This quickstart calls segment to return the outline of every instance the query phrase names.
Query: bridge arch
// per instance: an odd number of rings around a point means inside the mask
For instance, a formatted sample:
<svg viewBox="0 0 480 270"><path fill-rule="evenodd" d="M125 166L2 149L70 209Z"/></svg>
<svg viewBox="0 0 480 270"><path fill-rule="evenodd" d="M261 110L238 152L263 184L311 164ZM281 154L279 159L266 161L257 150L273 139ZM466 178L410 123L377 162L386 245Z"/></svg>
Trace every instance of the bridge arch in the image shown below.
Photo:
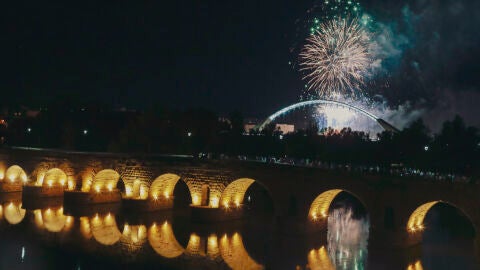
<svg viewBox="0 0 480 270"><path fill-rule="evenodd" d="M19 183L18 182L26 183L28 181L28 177L25 171L18 165L12 165L6 170L5 175L8 179L9 181L13 183L15 182Z"/></svg>
<svg viewBox="0 0 480 270"><path fill-rule="evenodd" d="M315 105L332 105L341 107L349 109L362 114L374 121L378 122L379 118L371 113L365 110L349 104L343 102L331 100L317 99L319 100L310 100L296 103L283 108L277 111L273 114L268 117L265 121L258 126L258 129L261 130L271 122L280 116L290 111L303 107ZM383 127L380 123L379 125Z"/></svg>
<svg viewBox="0 0 480 270"><path fill-rule="evenodd" d="M407 223L406 228L409 233L414 233L423 231L426 228L425 219L430 210L435 206L440 204L444 204L452 207L460 211L469 221L473 226L472 218L466 214L464 210L457 206L449 202L444 201L440 200L435 200L437 201L432 201L424 203L416 208L409 217Z"/></svg>
<svg viewBox="0 0 480 270"><path fill-rule="evenodd" d="M162 195L165 199L169 199L173 196L173 192L177 183L181 178L180 176L172 173L167 173L159 176L152 182L149 188L149 192L148 193L150 198L154 199L158 199Z"/></svg>
<svg viewBox="0 0 480 270"><path fill-rule="evenodd" d="M62 170L58 168L54 168L50 169L44 173L39 174L37 177L37 185L42 186L50 186L48 187L57 186L64 186L67 182L67 177L66 173Z"/></svg>
<svg viewBox="0 0 480 270"><path fill-rule="evenodd" d="M224 208L228 208L232 206L238 207L244 203L245 196L248 190L254 183L257 184L266 190L271 200L273 200L272 194L266 186L257 180L250 178L239 178L228 184L221 194L219 201L217 197L212 197L210 200L211 205L214 207L218 207L220 206Z"/></svg>
<svg viewBox="0 0 480 270"><path fill-rule="evenodd" d="M118 172L112 169L105 169L98 172L98 173L94 175L91 186L89 189L93 188L93 191L99 193L103 191L111 191L116 188L119 180L120 180L120 176Z"/></svg>
<svg viewBox="0 0 480 270"><path fill-rule="evenodd" d="M256 180L249 178L240 178L230 183L224 190L221 195L220 201L222 207L227 208L233 205L239 206L243 202L245 194L247 190ZM215 207L216 204L217 208L219 203L216 198L212 198L213 201L212 204Z"/></svg>
<svg viewBox="0 0 480 270"><path fill-rule="evenodd" d="M308 214L309 219L314 221L320 219L326 219L328 216L330 207L333 201L340 193L344 192L352 196L359 201L360 201L364 208L367 210L366 204L356 195L353 193L344 189L332 189L323 192L314 199L310 206Z"/></svg>
<svg viewBox="0 0 480 270"><path fill-rule="evenodd" d="M182 255L186 251L183 247L177 240L175 236L173 231L172 226L167 220L162 225L152 224L148 231L148 240L151 246L157 254L165 258L173 259Z"/></svg>

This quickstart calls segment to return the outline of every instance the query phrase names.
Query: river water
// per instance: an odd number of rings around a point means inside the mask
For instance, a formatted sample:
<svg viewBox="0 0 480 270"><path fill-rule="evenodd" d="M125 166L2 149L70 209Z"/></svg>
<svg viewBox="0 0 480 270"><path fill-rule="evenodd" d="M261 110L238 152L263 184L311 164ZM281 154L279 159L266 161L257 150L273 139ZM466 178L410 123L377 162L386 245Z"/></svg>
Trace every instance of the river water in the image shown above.
<svg viewBox="0 0 480 270"><path fill-rule="evenodd" d="M330 210L326 235L314 234L278 233L269 218L253 217L245 221L214 224L194 224L186 217L178 217L169 212L152 213L130 217L118 210L118 207L104 207L101 211L80 215L67 214L60 203L39 209L25 210L19 201L3 202L0 208L0 269L106 269L110 268L123 269L390 269L479 269L472 240L452 238L440 230L426 237L426 243L408 250L368 250L369 224L367 217L356 217L349 207Z"/></svg>

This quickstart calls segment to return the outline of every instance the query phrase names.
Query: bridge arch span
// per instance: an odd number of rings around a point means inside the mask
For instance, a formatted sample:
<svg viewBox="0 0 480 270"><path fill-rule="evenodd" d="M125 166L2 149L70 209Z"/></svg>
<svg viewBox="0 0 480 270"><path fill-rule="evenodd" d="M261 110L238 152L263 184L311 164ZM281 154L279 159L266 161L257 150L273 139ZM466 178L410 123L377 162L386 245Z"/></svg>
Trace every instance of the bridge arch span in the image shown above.
<svg viewBox="0 0 480 270"><path fill-rule="evenodd" d="M93 191L97 192L108 191L106 190L111 191L116 188L119 180L120 180L120 176L118 172L112 169L105 169L100 171L96 174L94 176L90 186L86 191L90 191L93 187Z"/></svg>
<svg viewBox="0 0 480 270"><path fill-rule="evenodd" d="M237 207L244 203L245 196L248 190L254 183L259 185L266 190L273 203L273 198L271 193L269 189L262 183L257 180L250 178L239 178L228 184L224 190L223 189L219 202L216 197L211 198L211 205L214 207L219 207L228 208L232 206L236 206Z"/></svg>
<svg viewBox="0 0 480 270"><path fill-rule="evenodd" d="M15 182L19 183L18 182L26 183L28 181L28 177L27 174L23 168L22 168L18 165L12 165L7 169L5 173L5 177L11 182L13 183Z"/></svg>
<svg viewBox="0 0 480 270"><path fill-rule="evenodd" d="M321 219L326 219L328 216L330 207L333 201L340 193L344 192L352 196L360 202L367 211L367 207L363 200L361 199L355 194L351 192L344 189L331 189L323 192L314 199L310 206L308 213L308 218L313 221Z"/></svg>
<svg viewBox="0 0 480 270"><path fill-rule="evenodd" d="M37 178L37 185L42 186L50 186L48 187L57 186L64 186L67 182L67 176L65 172L59 168L52 168L42 174L39 174Z"/></svg>
<svg viewBox="0 0 480 270"><path fill-rule="evenodd" d="M280 116L290 111L303 107L317 105L332 105L341 107L349 109L359 113L369 118L374 121L378 122L379 118L371 113L361 108L359 108L350 104L338 101L330 100L318 99L316 100L310 100L296 103L283 108L277 111L273 114L268 117L265 121L258 126L258 129L261 130L267 125L274 120Z"/></svg>
<svg viewBox="0 0 480 270"><path fill-rule="evenodd" d="M421 232L425 230L427 226L425 223L425 219L432 208L437 205L442 204L447 205L456 209L468 219L475 231L476 229L472 217L467 214L463 209L449 202L440 200L433 200L435 201L430 201L422 204L415 209L410 215L406 224L406 228L409 233L414 233Z"/></svg>
<svg viewBox="0 0 480 270"><path fill-rule="evenodd" d="M162 196L166 199L170 199L173 194L174 189L177 183L181 178L179 175L171 173L167 173L159 176L152 182L149 188L149 197L154 199L158 199L161 195Z"/></svg>

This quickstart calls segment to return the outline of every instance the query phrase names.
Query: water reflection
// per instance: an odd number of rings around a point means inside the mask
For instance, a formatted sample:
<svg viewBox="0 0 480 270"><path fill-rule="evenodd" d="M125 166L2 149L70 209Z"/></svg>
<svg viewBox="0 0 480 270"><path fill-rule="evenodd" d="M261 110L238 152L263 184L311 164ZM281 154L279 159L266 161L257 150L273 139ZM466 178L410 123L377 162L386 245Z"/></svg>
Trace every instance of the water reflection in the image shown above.
<svg viewBox="0 0 480 270"><path fill-rule="evenodd" d="M97 214L89 220L89 228L94 239L99 243L103 245L112 245L119 241L122 235L117 226L115 216L110 213L105 214L107 215L101 215Z"/></svg>
<svg viewBox="0 0 480 270"><path fill-rule="evenodd" d="M308 267L311 269L366 269L367 248L369 232L369 222L364 218L357 219L353 217L353 211L349 208L340 208L332 210L328 217L327 248L323 245L318 249L311 249L307 256L308 260Z"/></svg>
<svg viewBox="0 0 480 270"><path fill-rule="evenodd" d="M134 220L124 215L107 211L80 216L66 215L62 206L53 206L32 210L23 210L21 202L11 201L4 202L0 206L0 220L5 220L7 225L1 235L2 239L11 239L9 244L5 241L0 245L0 249L8 249L10 244L16 251L16 260L9 269L21 269L18 264L28 262L34 255L37 263L41 262L50 265L42 268L35 263L30 269L78 269L95 269L112 267L134 269L154 268L185 269L295 269L296 264L298 269L324 270L343 269L367 269L367 242L369 234L369 222L364 218L356 218L348 208L341 208L331 211L327 224L326 239L315 243L304 243L304 236L292 237L286 245L276 245L278 234L270 237L268 229L261 231L245 224L227 223L208 225L195 225L190 221L156 213L149 214ZM420 254L406 258L387 259L384 264L368 263L369 269L392 269L392 265L408 270L439 269L456 265L458 269L476 269L465 263L467 255L462 254L463 250L447 252L427 249L428 245L424 245ZM61 257L58 262L44 261L49 256ZM64 259L64 250L72 250ZM451 262L439 259L443 256L449 258ZM379 256L375 256L374 260L379 260Z"/></svg>
<svg viewBox="0 0 480 270"><path fill-rule="evenodd" d="M5 203L2 205L0 205L0 219L5 219L9 224L14 225L18 224L24 219L26 214L26 210L22 208L22 203L17 201L18 202L13 202Z"/></svg>
<svg viewBox="0 0 480 270"><path fill-rule="evenodd" d="M180 245L175 237L171 224L166 220L162 225L158 225L154 222L148 231L148 239L149 243L156 253L161 256L169 259L178 257L184 253L184 248Z"/></svg>
<svg viewBox="0 0 480 270"><path fill-rule="evenodd" d="M419 260L414 263L410 264L407 266L407 270L423 270L423 268L422 264L420 260Z"/></svg>
<svg viewBox="0 0 480 270"><path fill-rule="evenodd" d="M61 207L54 209L56 208L39 209L33 210L34 218L34 222L38 229L45 229L49 232L57 233L63 231L61 230L67 231L71 229L73 225L73 217L69 216L65 216L63 213L63 207Z"/></svg>

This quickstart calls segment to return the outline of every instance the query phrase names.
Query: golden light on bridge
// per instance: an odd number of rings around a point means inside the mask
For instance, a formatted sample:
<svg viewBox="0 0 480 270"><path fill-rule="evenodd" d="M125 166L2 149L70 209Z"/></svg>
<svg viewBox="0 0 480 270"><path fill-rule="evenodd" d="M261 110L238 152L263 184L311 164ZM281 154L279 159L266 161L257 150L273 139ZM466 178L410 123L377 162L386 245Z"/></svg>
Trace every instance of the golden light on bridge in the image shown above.
<svg viewBox="0 0 480 270"><path fill-rule="evenodd" d="M418 207L411 215L407 223L407 230L410 232L414 233L414 232L423 230L425 228L424 221L425 217L430 209L435 205L442 201L433 201L424 204Z"/></svg>
<svg viewBox="0 0 480 270"><path fill-rule="evenodd" d="M5 173L7 176L7 177L12 183L17 182L21 182L26 183L27 181L27 175L25 171L19 166L17 165L13 165L8 168ZM0 177L3 178L3 177L4 176Z"/></svg>
<svg viewBox="0 0 480 270"><path fill-rule="evenodd" d="M91 182L92 183L85 186L86 187L81 189L86 192L90 191L90 187L93 186L93 188L96 193L104 192L112 192L117 185L118 181L120 180L120 176L115 170L109 169L104 169L106 170L102 170L96 174Z"/></svg>
<svg viewBox="0 0 480 270"><path fill-rule="evenodd" d="M37 186L41 186L45 184L49 187L58 186L64 186L68 178L64 171L58 168L53 168L45 172L43 171L37 173L37 180L35 184Z"/></svg>
<svg viewBox="0 0 480 270"><path fill-rule="evenodd" d="M225 207L223 208L229 208L230 205L233 204L238 207L239 207L242 202L243 204L244 197L246 192L250 186L252 184L256 181L255 180L247 178L241 178L230 183L225 189L222 193L220 200L222 205Z"/></svg>
<svg viewBox="0 0 480 270"><path fill-rule="evenodd" d="M318 196L315 199L312 203L309 212L309 216L310 216L312 220L318 220L319 217L324 218L328 217L328 213L331 203L339 193L340 193L344 190L338 189L331 189L333 190L326 191L322 193Z"/></svg>
<svg viewBox="0 0 480 270"><path fill-rule="evenodd" d="M193 194L192 197L192 204L195 205L200 205L200 196L197 194Z"/></svg>
<svg viewBox="0 0 480 270"><path fill-rule="evenodd" d="M219 201L220 201L218 197L213 197L211 200L211 206L214 208L218 208L219 206Z"/></svg>
<svg viewBox="0 0 480 270"><path fill-rule="evenodd" d="M174 189L176 185L180 179L180 176L170 173L166 173L168 174L163 174L157 177L150 185L150 187L144 185L140 186L140 197L145 199L149 196L155 200L159 200L159 196L163 196L167 200L173 196ZM192 196L192 202L195 200Z"/></svg>

